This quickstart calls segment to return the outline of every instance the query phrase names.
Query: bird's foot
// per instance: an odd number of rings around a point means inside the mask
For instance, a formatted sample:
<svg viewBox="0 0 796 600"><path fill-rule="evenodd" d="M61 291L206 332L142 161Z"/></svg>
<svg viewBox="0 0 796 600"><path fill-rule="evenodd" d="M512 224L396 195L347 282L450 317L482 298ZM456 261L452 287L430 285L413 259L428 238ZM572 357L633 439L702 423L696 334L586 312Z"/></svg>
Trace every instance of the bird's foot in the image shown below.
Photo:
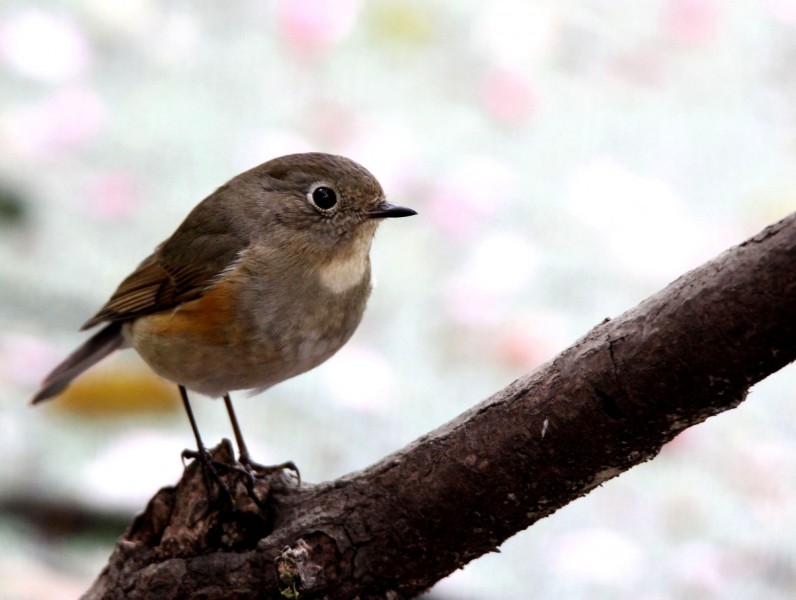
<svg viewBox="0 0 796 600"><path fill-rule="evenodd" d="M216 484L228 501L232 502L233 496L229 488L220 476L217 468L228 468L232 466L213 459L209 451L205 447L201 447L197 450L184 449L181 455L182 460L198 460L201 466L203 479L208 493L208 497L212 497L214 490L213 483Z"/></svg>
<svg viewBox="0 0 796 600"><path fill-rule="evenodd" d="M257 480L286 469L294 472L300 486L300 473L295 464L291 461L271 466L262 465L252 460L247 453L241 456L237 462L216 461L207 449L203 448L199 450L183 450L182 459L199 459L209 496L213 495L214 490L213 483L217 485L228 502L232 507L237 504L235 496L230 488L221 477L220 473L231 473L238 476L246 489L248 497L256 503L261 509L265 509L265 501L263 497L263 490L256 486Z"/></svg>
<svg viewBox="0 0 796 600"><path fill-rule="evenodd" d="M261 477L285 470L289 470L294 473L298 484L300 487L301 481L300 471L293 461L288 461L275 465L263 465L252 460L251 456L247 453L242 453L239 457L238 462L254 477Z"/></svg>

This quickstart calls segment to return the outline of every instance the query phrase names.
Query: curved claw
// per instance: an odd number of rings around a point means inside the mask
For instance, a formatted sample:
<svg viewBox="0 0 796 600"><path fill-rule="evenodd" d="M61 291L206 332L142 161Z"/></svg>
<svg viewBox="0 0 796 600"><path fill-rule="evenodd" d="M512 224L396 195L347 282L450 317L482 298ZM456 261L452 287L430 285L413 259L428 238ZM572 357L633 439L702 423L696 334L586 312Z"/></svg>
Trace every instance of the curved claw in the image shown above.
<svg viewBox="0 0 796 600"><path fill-rule="evenodd" d="M295 475L299 486L301 485L301 476L298 468L293 461L288 461L275 465L263 465L252 460L248 454L239 456L239 463L250 470L256 475L263 476L281 471L288 470L292 471Z"/></svg>
<svg viewBox="0 0 796 600"><path fill-rule="evenodd" d="M207 449L203 447L198 450L184 449L180 455L185 467L185 459L199 460L202 470L203 477L208 493L208 497L212 496L213 489L212 482L214 481L224 493L229 501L234 500L231 492L216 470L216 466L222 467L229 466L214 460Z"/></svg>

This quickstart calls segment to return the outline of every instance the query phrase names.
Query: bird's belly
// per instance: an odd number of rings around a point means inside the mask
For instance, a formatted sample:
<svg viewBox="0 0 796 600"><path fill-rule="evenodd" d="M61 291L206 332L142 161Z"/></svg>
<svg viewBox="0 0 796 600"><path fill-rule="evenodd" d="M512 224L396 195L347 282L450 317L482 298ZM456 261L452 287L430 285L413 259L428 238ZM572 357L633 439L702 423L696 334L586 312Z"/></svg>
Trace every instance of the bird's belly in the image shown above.
<svg viewBox="0 0 796 600"><path fill-rule="evenodd" d="M233 390L250 389L264 389L318 366L332 355L351 337L361 318L365 302L343 319L320 317L309 322L289 314L266 318L262 314L250 319L222 296L211 292L199 299L186 303L175 309L140 317L126 324L123 330L125 337L154 371L164 378L201 393L216 397Z"/></svg>
<svg viewBox="0 0 796 600"><path fill-rule="evenodd" d="M231 346L220 345L194 340L184 336L169 336L157 337L150 334L146 323L139 320L134 327L134 347L151 368L161 376L198 392L216 397L233 390L248 389L264 389L318 366L338 350L346 341L347 337L328 338L320 340L306 340L294 346L278 346L267 340L257 341L253 340Z"/></svg>

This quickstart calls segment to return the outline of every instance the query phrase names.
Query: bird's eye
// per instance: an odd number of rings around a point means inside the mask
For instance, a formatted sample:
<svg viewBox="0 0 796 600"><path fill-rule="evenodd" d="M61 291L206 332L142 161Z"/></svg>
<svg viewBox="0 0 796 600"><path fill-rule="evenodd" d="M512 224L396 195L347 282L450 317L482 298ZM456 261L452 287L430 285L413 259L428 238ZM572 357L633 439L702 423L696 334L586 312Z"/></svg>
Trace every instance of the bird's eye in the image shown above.
<svg viewBox="0 0 796 600"><path fill-rule="evenodd" d="M314 204L319 208L323 210L328 210L334 207L337 202L337 196L334 190L328 187L323 186L319 186L312 191L311 197Z"/></svg>

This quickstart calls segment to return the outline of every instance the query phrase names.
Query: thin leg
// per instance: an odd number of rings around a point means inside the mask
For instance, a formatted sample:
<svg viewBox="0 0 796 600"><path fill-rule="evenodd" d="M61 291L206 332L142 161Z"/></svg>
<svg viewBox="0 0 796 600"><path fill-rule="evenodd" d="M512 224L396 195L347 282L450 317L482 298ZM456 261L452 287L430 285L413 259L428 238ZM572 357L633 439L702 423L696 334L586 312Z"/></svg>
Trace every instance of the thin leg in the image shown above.
<svg viewBox="0 0 796 600"><path fill-rule="evenodd" d="M212 493L211 479L216 481L219 485L226 493L228 497L231 497L229 490L219 476L213 465L212 459L202 440L188 397L186 388L182 385L178 385L183 404L189 419L195 438L197 446L197 453L187 450L183 451L183 459L188 458L198 458L202 464L203 470L203 474L208 491L208 493Z"/></svg>
<svg viewBox="0 0 796 600"><path fill-rule="evenodd" d="M203 443L196 422L188 397L186 388L182 385L178 385L183 404L190 422L191 427L195 437L198 452L201 453L206 452L206 448Z"/></svg>
<svg viewBox="0 0 796 600"><path fill-rule="evenodd" d="M300 485L301 480L299 471L295 464L291 461L272 466L267 466L261 465L253 461L243 438L239 424L228 392L223 397L236 440L239 452L239 462L250 470L265 474L271 473L287 469L291 470L295 473Z"/></svg>
<svg viewBox="0 0 796 600"><path fill-rule="evenodd" d="M239 461L245 465L251 463L251 458L246 444L243 438L242 433L229 395L228 393L223 396L224 401L234 433L239 452Z"/></svg>

